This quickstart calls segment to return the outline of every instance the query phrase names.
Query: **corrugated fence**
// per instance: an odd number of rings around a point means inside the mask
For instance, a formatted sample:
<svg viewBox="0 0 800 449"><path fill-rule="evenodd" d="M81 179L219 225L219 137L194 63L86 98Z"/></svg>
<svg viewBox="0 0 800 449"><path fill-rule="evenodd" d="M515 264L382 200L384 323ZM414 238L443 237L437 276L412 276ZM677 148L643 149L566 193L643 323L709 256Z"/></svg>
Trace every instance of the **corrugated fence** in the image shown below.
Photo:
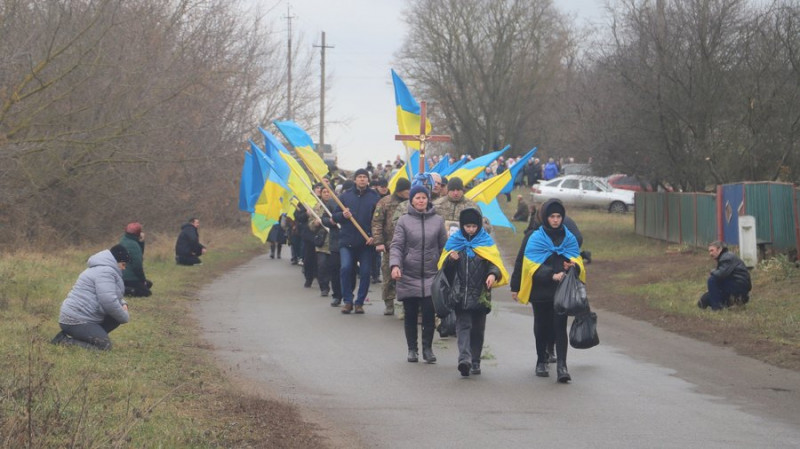
<svg viewBox="0 0 800 449"><path fill-rule="evenodd" d="M635 196L635 229L637 234L666 241L701 247L715 240L721 240L730 245L738 245L738 216L743 215L755 216L757 239L760 244L782 252L793 250L800 252L800 221L797 216L800 203L798 191L791 183L750 182L724 185L717 187L717 193L637 192Z"/></svg>

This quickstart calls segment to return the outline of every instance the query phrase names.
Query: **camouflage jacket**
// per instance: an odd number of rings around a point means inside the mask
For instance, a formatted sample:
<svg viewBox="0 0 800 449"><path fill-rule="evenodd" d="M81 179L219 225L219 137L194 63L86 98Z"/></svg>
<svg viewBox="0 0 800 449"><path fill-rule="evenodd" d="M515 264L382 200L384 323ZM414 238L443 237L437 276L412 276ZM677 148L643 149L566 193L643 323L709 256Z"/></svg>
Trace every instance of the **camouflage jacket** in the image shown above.
<svg viewBox="0 0 800 449"><path fill-rule="evenodd" d="M372 221L372 234L375 246L384 245L388 248L391 243L398 217L394 218L395 212L399 204L405 201L401 198L393 194L381 198L376 206Z"/></svg>
<svg viewBox="0 0 800 449"><path fill-rule="evenodd" d="M434 205L437 213L439 215L445 220L445 224L448 231L448 235L450 235L450 227L453 221L458 228L459 216L462 210L469 208L474 208L480 210L479 206L473 201L463 197L458 201L451 200L447 195L434 201ZM488 219L484 216L483 220L484 222L483 226L487 233L492 233L492 228Z"/></svg>

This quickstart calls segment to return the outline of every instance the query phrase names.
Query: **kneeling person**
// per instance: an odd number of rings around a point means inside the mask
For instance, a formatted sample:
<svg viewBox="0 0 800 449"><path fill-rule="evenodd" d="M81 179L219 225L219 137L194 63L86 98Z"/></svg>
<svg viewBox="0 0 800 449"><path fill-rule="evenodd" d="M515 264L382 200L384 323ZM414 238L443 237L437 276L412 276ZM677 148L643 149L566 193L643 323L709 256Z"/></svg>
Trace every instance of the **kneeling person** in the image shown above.
<svg viewBox="0 0 800 449"><path fill-rule="evenodd" d="M728 306L732 295L743 303L749 302L749 293L752 288L750 274L744 263L739 257L732 253L719 241L713 241L708 248L709 254L717 263L716 269L712 270L707 281L708 293L703 296L698 303L699 307L704 309L709 306L714 310L719 310Z"/></svg>

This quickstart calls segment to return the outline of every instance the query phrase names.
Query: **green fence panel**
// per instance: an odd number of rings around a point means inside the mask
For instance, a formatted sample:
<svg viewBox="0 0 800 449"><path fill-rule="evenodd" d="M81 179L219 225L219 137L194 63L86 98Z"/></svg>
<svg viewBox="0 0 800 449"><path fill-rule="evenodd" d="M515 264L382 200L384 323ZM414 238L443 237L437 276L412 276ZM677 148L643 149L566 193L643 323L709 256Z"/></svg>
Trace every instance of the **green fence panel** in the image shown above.
<svg viewBox="0 0 800 449"><path fill-rule="evenodd" d="M780 184L774 183L770 185L770 207L772 218L771 222L772 228L772 248L782 251L793 249L797 246L795 231L794 202L794 189L792 185L788 184Z"/></svg>
<svg viewBox="0 0 800 449"><path fill-rule="evenodd" d="M647 207L647 203L648 197L646 193L642 192L636 192L634 198L635 230L636 235L645 235L646 224L645 215L645 211Z"/></svg>
<svg viewBox="0 0 800 449"><path fill-rule="evenodd" d="M678 194L666 193L665 198L667 207L666 226L666 237L669 242L677 243L681 243L681 209L680 204L682 195Z"/></svg>
<svg viewBox="0 0 800 449"><path fill-rule="evenodd" d="M772 226L770 212L770 183L743 183L744 191L744 196L746 204L745 210L747 215L754 216L756 221L756 236L759 241L772 241Z"/></svg>
<svg viewBox="0 0 800 449"><path fill-rule="evenodd" d="M697 219L697 241L696 246L702 247L718 238L717 231L716 200L716 195L712 194L696 194L697 208L696 207Z"/></svg>
<svg viewBox="0 0 800 449"><path fill-rule="evenodd" d="M695 201L695 195L689 194L679 194L680 201L681 221L680 219L681 238L682 242L693 246L697 246L697 242L696 223L697 217Z"/></svg>

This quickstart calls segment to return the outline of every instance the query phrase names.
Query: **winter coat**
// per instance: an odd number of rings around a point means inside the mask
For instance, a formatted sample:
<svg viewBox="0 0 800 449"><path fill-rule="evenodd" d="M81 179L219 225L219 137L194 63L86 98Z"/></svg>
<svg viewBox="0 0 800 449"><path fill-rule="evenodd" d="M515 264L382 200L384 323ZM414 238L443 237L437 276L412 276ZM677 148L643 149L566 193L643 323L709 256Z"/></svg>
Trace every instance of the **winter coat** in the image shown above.
<svg viewBox="0 0 800 449"><path fill-rule="evenodd" d="M421 213L409 205L407 214L398 219L390 248L390 267L400 266L403 275L396 283L396 293L399 300L410 297L430 297L433 278L437 272L438 259L448 238L444 225L444 220L437 215L433 207Z"/></svg>
<svg viewBox="0 0 800 449"><path fill-rule="evenodd" d="M307 243L313 245L314 237L314 231L310 228L309 223L314 220L313 215L307 211L304 205L301 204L297 206L294 215L294 220L297 225L302 240Z"/></svg>
<svg viewBox="0 0 800 449"><path fill-rule="evenodd" d="M339 237L339 229L337 225L330 220L330 216L319 203L314 209L317 214L321 219L323 225L328 228L328 229L324 245L321 247L316 247L316 251L329 254L333 251L338 253ZM315 234L324 231L321 225L316 224L316 220L313 218L309 225L310 228ZM334 200L330 199L325 205L331 212L336 205Z"/></svg>
<svg viewBox="0 0 800 449"><path fill-rule="evenodd" d="M275 223L270 229L267 237L267 241L282 244L286 243L286 232L280 223Z"/></svg>
<svg viewBox="0 0 800 449"><path fill-rule="evenodd" d="M197 228L190 223L186 223L181 226L181 231L177 239L175 247L176 256L200 256L204 247L203 245L199 243L199 234Z"/></svg>
<svg viewBox="0 0 800 449"><path fill-rule="evenodd" d="M717 259L717 268L710 272L710 275L720 280L722 279L731 278L736 286L740 289L748 292L752 289L750 275L743 261L737 256L726 249L728 248L723 248Z"/></svg>
<svg viewBox="0 0 800 449"><path fill-rule="evenodd" d="M339 199L345 207L349 209L353 217L367 235L371 236L372 227L371 222L376 205L380 198L379 194L375 191L367 187L364 191L354 187L342 193ZM339 248L346 247L348 248L363 247L367 242L358 230L349 219L344 218L343 211L339 206L333 211L333 221L340 224L341 228L339 236Z"/></svg>
<svg viewBox="0 0 800 449"><path fill-rule="evenodd" d="M451 295L458 299L455 307L462 310L479 310L483 309L488 312L491 308L491 291L486 289L486 279L491 274L495 275L496 280L500 280L501 276L500 271L494 264L477 255L471 258L467 256L466 251L460 251L458 261L447 258L443 267L446 276L451 284Z"/></svg>
<svg viewBox="0 0 800 449"><path fill-rule="evenodd" d="M544 180L548 180L553 179L559 175L559 169L558 165L554 162L549 162L544 166L543 175Z"/></svg>
<svg viewBox="0 0 800 449"><path fill-rule="evenodd" d="M88 268L82 272L61 306L59 319L59 323L70 325L93 323L99 324L103 322L106 316L110 316L120 323L127 323L129 319L129 313L121 307L126 303L123 298L125 289L121 271L111 251L105 250L91 256L87 261Z"/></svg>
<svg viewBox="0 0 800 449"><path fill-rule="evenodd" d="M130 259L122 273L123 279L125 281L144 283L146 279L143 267L143 255L145 246L145 242L139 240L138 236L126 232L122 237L119 243L129 252Z"/></svg>

